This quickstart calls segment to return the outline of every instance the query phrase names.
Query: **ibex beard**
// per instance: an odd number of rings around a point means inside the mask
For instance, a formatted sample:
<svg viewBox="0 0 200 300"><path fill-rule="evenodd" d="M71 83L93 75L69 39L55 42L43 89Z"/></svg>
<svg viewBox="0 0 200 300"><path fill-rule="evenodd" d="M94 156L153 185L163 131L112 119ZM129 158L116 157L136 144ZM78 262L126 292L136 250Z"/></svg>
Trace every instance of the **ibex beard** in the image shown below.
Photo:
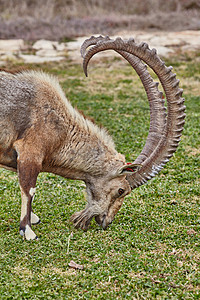
<svg viewBox="0 0 200 300"><path fill-rule="evenodd" d="M113 220L116 214L122 206L125 196L131 192L130 186L124 174L116 178L112 178L106 177L98 178L98 180L91 178L91 181L86 181L87 199L88 203L86 207L83 211L75 213L71 218L75 225L75 227L79 227L83 229L83 230L87 230L89 225L92 218L95 217L96 222L100 225L105 229Z"/></svg>

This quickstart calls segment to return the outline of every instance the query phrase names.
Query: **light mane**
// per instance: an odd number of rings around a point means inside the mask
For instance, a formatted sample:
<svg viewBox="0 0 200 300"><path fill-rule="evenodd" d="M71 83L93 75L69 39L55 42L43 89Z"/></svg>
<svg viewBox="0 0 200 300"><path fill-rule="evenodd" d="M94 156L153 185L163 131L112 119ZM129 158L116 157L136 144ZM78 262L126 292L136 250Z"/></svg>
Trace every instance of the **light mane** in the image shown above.
<svg viewBox="0 0 200 300"><path fill-rule="evenodd" d="M113 141L111 137L104 128L100 128L95 124L88 119L86 118L73 107L66 97L57 79L57 78L52 75L50 75L41 71L37 71L31 70L29 71L24 71L20 73L17 74L17 77L21 77L23 79L27 79L31 81L33 78L38 81L36 82L47 84L58 97L56 98L59 100L64 104L71 119L75 121L80 127L87 131L90 135L94 135L95 136L106 146L111 150L115 150L115 146Z"/></svg>

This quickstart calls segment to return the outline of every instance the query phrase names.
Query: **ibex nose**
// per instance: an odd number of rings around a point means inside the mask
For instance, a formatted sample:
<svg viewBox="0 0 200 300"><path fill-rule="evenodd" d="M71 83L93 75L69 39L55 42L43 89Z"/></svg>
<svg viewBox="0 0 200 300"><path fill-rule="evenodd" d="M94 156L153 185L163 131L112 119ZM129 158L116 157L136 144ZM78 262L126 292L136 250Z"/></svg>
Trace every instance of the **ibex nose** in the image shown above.
<svg viewBox="0 0 200 300"><path fill-rule="evenodd" d="M103 215L99 215L95 217L96 222L105 230L109 224L106 220L106 216L107 216L105 212Z"/></svg>
<svg viewBox="0 0 200 300"><path fill-rule="evenodd" d="M106 229L107 225L106 218L106 214L105 213L101 216L100 220L101 218L101 225L104 230Z"/></svg>
<svg viewBox="0 0 200 300"><path fill-rule="evenodd" d="M109 217L107 220L107 217L106 219L107 215L104 215L103 220L101 225L104 230L111 224L113 220L112 221Z"/></svg>

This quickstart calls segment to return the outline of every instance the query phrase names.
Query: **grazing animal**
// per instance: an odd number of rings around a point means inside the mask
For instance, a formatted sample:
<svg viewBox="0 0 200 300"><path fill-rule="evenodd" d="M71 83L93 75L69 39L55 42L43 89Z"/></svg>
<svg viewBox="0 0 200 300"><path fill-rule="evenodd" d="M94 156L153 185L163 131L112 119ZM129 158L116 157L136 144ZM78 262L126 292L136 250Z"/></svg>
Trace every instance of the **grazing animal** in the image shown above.
<svg viewBox="0 0 200 300"><path fill-rule="evenodd" d="M87 205L83 211L75 213L72 217L75 227L87 230L90 222L93 217L104 229L111 223L122 204L125 196L135 188L143 184L157 174L173 154L177 148L183 128L185 115L184 99L182 97L182 89L178 88L179 83L172 71L172 67L166 67L163 61L158 56L155 49L150 50L146 43L138 44L132 39L125 41L119 38L112 40L108 37L92 37L83 43L81 50L83 58L83 66L86 76L88 62L92 56L98 52L110 49L116 51L127 60L136 71L140 78L146 91L150 106L150 128L146 143L142 151L133 163L126 163L123 155L118 153L111 138L103 128L99 128L90 120L86 118L74 108L66 98L56 79L42 72L30 71L24 71L14 74L2 71L0 73L0 166L18 173L22 202L21 207L20 234L28 240L32 240L38 238L30 226L39 222L39 218L32 210L31 203L35 193L37 176L41 172L49 172L73 179L83 180L86 184L87 198ZM167 99L167 111L164 104L164 96L158 89L158 83L154 82L147 70L147 67L144 62L158 75Z"/></svg>

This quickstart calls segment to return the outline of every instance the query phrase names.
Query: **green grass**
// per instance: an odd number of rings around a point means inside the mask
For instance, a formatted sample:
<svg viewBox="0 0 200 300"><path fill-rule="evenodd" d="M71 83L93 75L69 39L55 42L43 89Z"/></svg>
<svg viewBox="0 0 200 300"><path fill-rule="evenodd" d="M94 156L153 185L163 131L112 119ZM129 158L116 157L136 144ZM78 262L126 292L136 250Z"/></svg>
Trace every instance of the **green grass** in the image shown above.
<svg viewBox="0 0 200 300"><path fill-rule="evenodd" d="M187 110L187 117L181 144L174 156L158 176L145 185L135 190L127 198L111 226L104 232L93 220L88 232L74 229L68 218L74 213L85 206L84 183L77 181L71 181L49 174L39 174L37 192L34 202L34 211L40 216L42 223L34 227L40 241L24 242L19 233L20 201L20 192L16 174L4 170L0 170L0 195L1 199L0 214L1 247L0 258L0 299L200 299L200 263L199 235L200 227L199 208L200 122L200 105L199 86L200 63L198 57L191 60L172 60L167 63L173 65L184 88ZM43 65L42 69L58 76L64 90L73 104L107 128L116 143L118 151L125 154L128 162L133 160L140 152L145 142L149 124L149 107L140 81L128 65L116 60L105 60L91 65L88 79L84 78L81 67L68 61L61 65L53 64ZM71 260L84 266L83 270L72 270L68 265Z"/></svg>

